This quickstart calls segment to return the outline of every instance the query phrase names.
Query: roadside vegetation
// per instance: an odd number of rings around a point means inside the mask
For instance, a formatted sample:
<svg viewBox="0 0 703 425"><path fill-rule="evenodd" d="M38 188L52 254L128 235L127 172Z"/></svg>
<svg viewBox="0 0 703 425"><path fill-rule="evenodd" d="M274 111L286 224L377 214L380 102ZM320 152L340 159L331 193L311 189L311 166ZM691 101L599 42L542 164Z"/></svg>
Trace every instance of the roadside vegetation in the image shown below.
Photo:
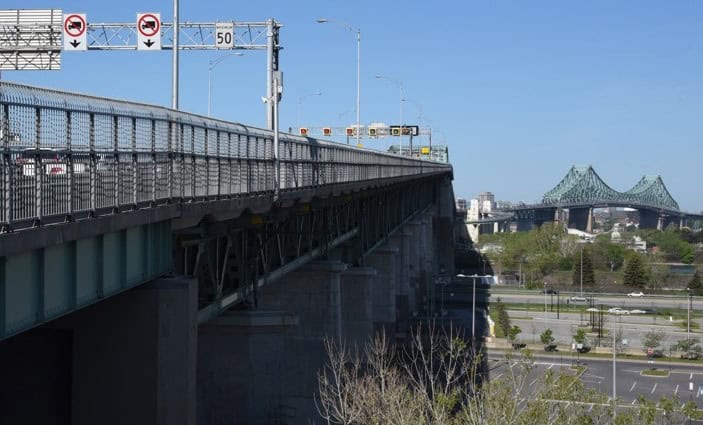
<svg viewBox="0 0 703 425"><path fill-rule="evenodd" d="M533 231L482 235L479 247L488 247L485 255L490 263L493 272L501 278L513 275L518 283L528 288L542 289L545 281L551 288L578 287L583 283L584 290L612 290L618 292L641 290L653 292L672 287L684 288L690 287L695 295L703 295L703 284L697 267L694 276L671 273L668 264L673 263L703 267L703 231L693 232L688 229L678 230L672 227L663 231L653 230L638 230L632 227L624 230L619 242L612 241L609 232L598 235L592 243L581 243L576 236L568 235L563 225L556 223L547 223ZM647 253L639 253L626 247L626 242L638 237L647 242Z"/></svg>
<svg viewBox="0 0 703 425"><path fill-rule="evenodd" d="M585 387L580 376L586 369L582 366L575 371L569 368L545 370L534 380L535 364L529 351L524 349L519 357L509 354L492 367L502 367L500 375L486 376L478 366L487 362L460 335L428 325L414 329L407 344L401 347L391 344L382 333L363 348L350 348L330 340L326 342L329 363L318 374L318 393L316 403L319 413L327 423L355 425L367 424L500 425L510 424L531 425L555 424L576 425L685 423L690 418L697 419L700 415L693 402L682 400L675 396L654 401L641 398L637 406L614 410L615 402L609 400L608 395Z"/></svg>

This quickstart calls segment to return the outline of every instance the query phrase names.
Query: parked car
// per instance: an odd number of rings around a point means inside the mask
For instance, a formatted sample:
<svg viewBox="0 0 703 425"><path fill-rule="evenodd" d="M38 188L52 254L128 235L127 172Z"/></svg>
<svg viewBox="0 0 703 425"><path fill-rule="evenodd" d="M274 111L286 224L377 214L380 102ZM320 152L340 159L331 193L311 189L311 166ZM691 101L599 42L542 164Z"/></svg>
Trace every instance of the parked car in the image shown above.
<svg viewBox="0 0 703 425"><path fill-rule="evenodd" d="M640 291L635 291L637 292L632 292L627 294L628 297L642 297L646 295L644 293Z"/></svg>
<svg viewBox="0 0 703 425"><path fill-rule="evenodd" d="M646 310L634 309L629 311L630 314L646 314Z"/></svg>
<svg viewBox="0 0 703 425"><path fill-rule="evenodd" d="M577 348L577 351L582 354L590 352L591 348L590 346L585 346L585 345L580 348Z"/></svg>
<svg viewBox="0 0 703 425"><path fill-rule="evenodd" d="M552 294L556 295L557 293L557 291L553 289L545 289L547 290L542 290L542 294Z"/></svg>
<svg viewBox="0 0 703 425"><path fill-rule="evenodd" d="M580 296L573 296L569 299L573 302L585 302L587 301L586 297Z"/></svg>
<svg viewBox="0 0 703 425"><path fill-rule="evenodd" d="M544 348L546 352L554 352L558 351L557 344L548 344L550 345L545 345Z"/></svg>
<svg viewBox="0 0 703 425"><path fill-rule="evenodd" d="M645 314L658 314L658 311L654 309L648 309L646 308L642 310L644 313Z"/></svg>
<svg viewBox="0 0 703 425"><path fill-rule="evenodd" d="M512 347L514 350L518 350L526 347L526 344L524 343L514 343L513 342Z"/></svg>
<svg viewBox="0 0 703 425"><path fill-rule="evenodd" d="M617 307L612 308L608 309L608 313L620 315L626 314L627 315L631 314L630 313L630 311Z"/></svg>

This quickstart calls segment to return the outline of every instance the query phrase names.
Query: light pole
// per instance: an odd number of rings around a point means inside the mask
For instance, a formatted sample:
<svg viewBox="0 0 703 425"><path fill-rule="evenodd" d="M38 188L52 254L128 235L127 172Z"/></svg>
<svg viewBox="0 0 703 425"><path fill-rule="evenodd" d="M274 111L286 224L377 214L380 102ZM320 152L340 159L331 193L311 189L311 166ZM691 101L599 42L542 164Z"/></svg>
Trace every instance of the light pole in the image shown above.
<svg viewBox="0 0 703 425"><path fill-rule="evenodd" d="M688 297L687 314L687 344L690 343L690 314L691 310L692 298L691 288L686 288Z"/></svg>
<svg viewBox="0 0 703 425"><path fill-rule="evenodd" d="M543 291L544 295L544 324L545 330L546 332L547 326L547 285L546 280L544 283L543 281L544 289Z"/></svg>
<svg viewBox="0 0 703 425"><path fill-rule="evenodd" d="M402 147L403 125L402 117L403 115L403 108L404 92L403 85L402 81L396 79L388 76L378 75L374 78L381 79L386 79L392 82L398 86L400 92L399 111L399 118L400 124L399 122L400 130L399 138L400 154L402 155L403 148Z"/></svg>
<svg viewBox="0 0 703 425"><path fill-rule="evenodd" d="M339 24L356 34L357 48L357 82L356 105L356 138L357 146L360 146L360 73L360 46L361 42L360 29L354 27L342 21L333 20L324 18L315 20L318 23L325 23L330 22Z"/></svg>
<svg viewBox="0 0 703 425"><path fill-rule="evenodd" d="M213 69L225 59L229 57L236 56L243 56L243 53L236 52L238 53L231 53L223 55L217 58L213 59L209 61L208 74L208 109L207 114L209 118L211 115L211 108L212 78L212 73Z"/></svg>
<svg viewBox="0 0 703 425"><path fill-rule="evenodd" d="M580 257L580 296L583 297L583 245L581 246Z"/></svg>
<svg viewBox="0 0 703 425"><path fill-rule="evenodd" d="M472 301L472 334L471 332L472 338L472 347L474 347L475 339L475 315L476 317L475 308L475 291L476 279L477 275L473 274L473 280Z"/></svg>
<svg viewBox="0 0 703 425"><path fill-rule="evenodd" d="M302 105L305 99L311 96L321 96L322 92L318 90L316 90L316 91L300 97L298 100L297 114L297 118L296 122L299 128L301 125L300 119L301 113Z"/></svg>

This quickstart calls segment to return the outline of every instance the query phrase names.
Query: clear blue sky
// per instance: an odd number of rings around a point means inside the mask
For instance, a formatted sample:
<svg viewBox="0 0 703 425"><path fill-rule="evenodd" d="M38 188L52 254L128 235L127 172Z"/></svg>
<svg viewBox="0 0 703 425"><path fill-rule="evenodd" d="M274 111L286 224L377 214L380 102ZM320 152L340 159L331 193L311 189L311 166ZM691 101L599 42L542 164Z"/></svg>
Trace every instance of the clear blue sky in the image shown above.
<svg viewBox="0 0 703 425"><path fill-rule="evenodd" d="M396 85L373 77L381 73L402 81L405 88L404 121L433 127L433 143L448 143L455 171L454 189L458 197L474 197L479 191L493 191L498 199L534 201L557 183L573 164L591 164L615 190L627 190L644 174L659 174L683 210L703 211L703 149L703 2L694 0L666 1L432 1L275 1L258 2L180 0L181 21L263 21L271 17L280 21L285 93L281 108L281 128L296 127L298 119L308 126L347 126L355 121L356 71L356 46L354 35L340 26L314 23L318 16L342 20L362 29L361 122L398 123L399 95ZM170 106L170 52L88 52L63 54L63 70L47 72L3 72L2 79ZM265 55L260 50L224 60L214 71L213 115L258 126L265 126L265 112L259 98L265 94ZM87 13L89 22L132 22L137 12L161 12L164 22L171 22L172 1L3 0L2 8L61 8L66 12ZM206 114L208 61L222 52L181 52L181 109ZM390 140L365 144L385 149ZM421 124L417 105L421 105L423 115ZM322 96L306 96L318 90Z"/></svg>

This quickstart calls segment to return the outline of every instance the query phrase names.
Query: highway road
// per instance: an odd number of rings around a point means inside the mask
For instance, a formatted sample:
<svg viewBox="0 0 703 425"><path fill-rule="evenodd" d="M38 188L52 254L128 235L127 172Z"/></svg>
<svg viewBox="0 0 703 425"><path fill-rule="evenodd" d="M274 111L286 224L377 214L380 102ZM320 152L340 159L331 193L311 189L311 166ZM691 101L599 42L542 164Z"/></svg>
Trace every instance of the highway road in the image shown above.
<svg viewBox="0 0 703 425"><path fill-rule="evenodd" d="M659 310L666 308L672 308L687 309L688 301L687 296L657 295L646 295L642 297L628 297L624 294L593 294L594 301L596 305L602 304L612 307L621 307L626 309L643 308L653 308ZM503 302L510 303L520 303L543 304L545 296L539 291L523 291L507 290L491 287L491 301L495 301L499 296ZM547 303L551 303L552 297L555 304L559 298L562 304L566 304L568 299L574 295L580 295L575 292L561 292L558 297L555 295L547 295ZM703 309L703 297L692 297L692 309L699 310ZM586 302L575 302L568 301L570 305L575 305L589 306ZM585 292L584 297L590 297L591 295Z"/></svg>
<svg viewBox="0 0 703 425"><path fill-rule="evenodd" d="M663 397L678 397L681 403L690 400L694 401L700 410L703 406L703 364L684 364L655 361L652 365L645 360L626 360L618 359L616 363L616 396L619 400L619 404L625 406L636 406L640 395L651 401L657 401ZM586 367L581 379L587 388L592 388L610 397L613 392L612 359L581 358L580 364ZM535 355L535 371L531 372L527 384L535 390L540 383L539 377L547 370L558 370L569 367L577 360L568 353L553 355L539 354ZM490 379L500 379L507 370L504 351L488 351ZM641 375L642 371L651 367L669 371L669 377L656 377ZM694 391L688 391L691 383Z"/></svg>

